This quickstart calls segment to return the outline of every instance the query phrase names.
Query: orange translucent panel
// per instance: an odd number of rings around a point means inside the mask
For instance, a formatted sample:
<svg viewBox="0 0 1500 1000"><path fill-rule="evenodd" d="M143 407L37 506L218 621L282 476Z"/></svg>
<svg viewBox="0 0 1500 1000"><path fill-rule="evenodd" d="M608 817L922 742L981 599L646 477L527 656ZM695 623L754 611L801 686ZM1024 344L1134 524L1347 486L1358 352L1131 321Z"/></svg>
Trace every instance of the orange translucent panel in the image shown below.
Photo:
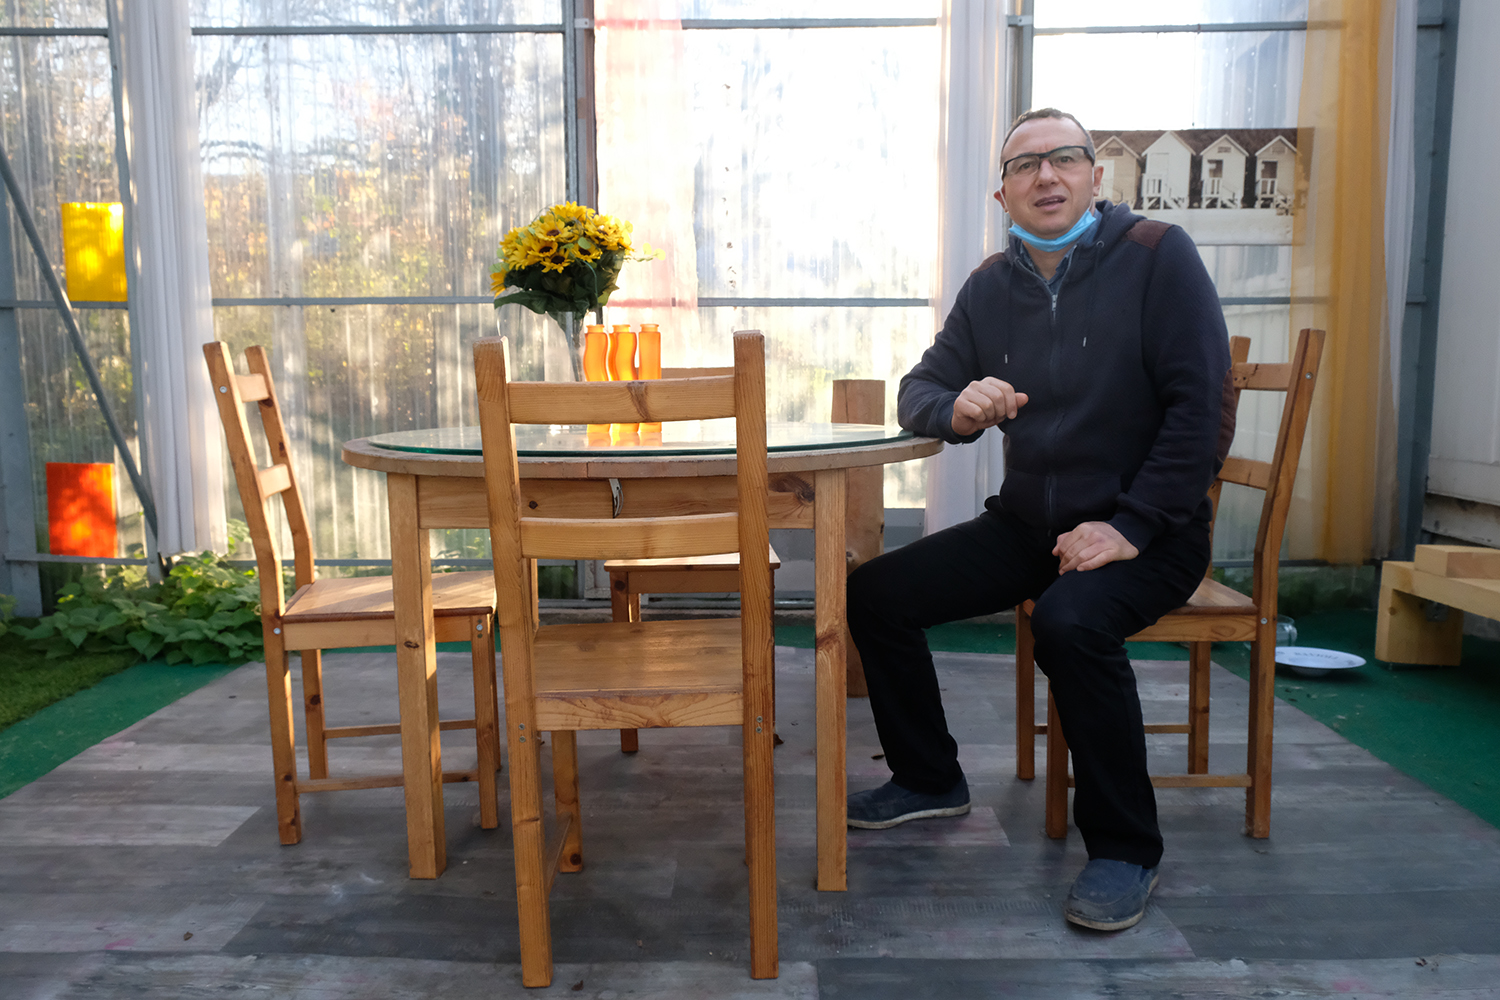
<svg viewBox="0 0 1500 1000"><path fill-rule="evenodd" d="M51 463L46 464L46 473L50 551L54 554L111 558L117 556L117 525L115 509L114 466L109 463Z"/></svg>
<svg viewBox="0 0 1500 1000"><path fill-rule="evenodd" d="M123 239L123 209L120 203L91 203L80 202L62 204L62 228L68 297L76 301L125 301L127 296Z"/></svg>

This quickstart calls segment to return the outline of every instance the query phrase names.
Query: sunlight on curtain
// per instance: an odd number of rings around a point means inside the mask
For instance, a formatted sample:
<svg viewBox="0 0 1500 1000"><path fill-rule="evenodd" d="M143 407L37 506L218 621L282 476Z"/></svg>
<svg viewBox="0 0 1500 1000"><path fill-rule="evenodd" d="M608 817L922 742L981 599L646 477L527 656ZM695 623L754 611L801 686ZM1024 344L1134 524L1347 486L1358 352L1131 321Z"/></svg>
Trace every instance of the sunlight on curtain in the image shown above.
<svg viewBox="0 0 1500 1000"><path fill-rule="evenodd" d="M697 150L692 133L682 27L673 0L599 0L595 3L597 136L600 211L632 223L637 248L646 243L665 252L664 260L627 264L608 308L607 323L655 322L661 326L664 364L691 365L699 341L697 246L693 215ZM730 353L727 340L707 354L722 355Z"/></svg>
<svg viewBox="0 0 1500 1000"><path fill-rule="evenodd" d="M1338 563L1361 563L1386 551L1390 542L1391 524L1374 524L1378 505L1387 521L1393 514L1394 460L1381 461L1379 427L1392 427L1384 257L1386 173L1388 163L1390 75L1396 0L1311 0L1299 130L1299 194L1307 209L1297 213L1292 285L1294 299L1291 328L1316 327L1328 332L1288 533L1292 555L1321 558Z"/></svg>

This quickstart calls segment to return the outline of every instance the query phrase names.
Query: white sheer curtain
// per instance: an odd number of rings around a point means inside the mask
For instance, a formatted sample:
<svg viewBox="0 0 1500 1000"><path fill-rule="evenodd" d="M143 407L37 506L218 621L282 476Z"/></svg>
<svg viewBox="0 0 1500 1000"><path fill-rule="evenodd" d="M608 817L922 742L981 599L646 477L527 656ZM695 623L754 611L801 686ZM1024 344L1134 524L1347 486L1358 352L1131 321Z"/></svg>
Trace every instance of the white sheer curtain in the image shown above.
<svg viewBox="0 0 1500 1000"><path fill-rule="evenodd" d="M200 347L214 336L201 162L194 97L194 71L187 0L156 0L115 6L124 82L131 189L124 195L133 210L134 285L128 290L140 353L137 393L142 449L158 514L158 550L165 554L225 547L222 436Z"/></svg>
<svg viewBox="0 0 1500 1000"><path fill-rule="evenodd" d="M933 302L938 324L947 315L966 277L983 259L1005 246L1005 216L992 195L999 187L998 156L1009 107L1005 11L999 0L945 0L941 24L943 53L939 151L939 277ZM971 445L949 446L927 461L927 498L923 532L930 533L975 517L982 508L984 499L998 491L1003 475L1003 435L993 428Z"/></svg>
<svg viewBox="0 0 1500 1000"><path fill-rule="evenodd" d="M648 243L666 253L663 260L625 265L607 311L606 323L656 322L661 326L664 363L670 366L696 356L699 334L697 248L694 227L695 169L700 145L690 133L690 83L684 68L684 45L676 0L595 0L597 136L600 212L633 223L636 248Z"/></svg>

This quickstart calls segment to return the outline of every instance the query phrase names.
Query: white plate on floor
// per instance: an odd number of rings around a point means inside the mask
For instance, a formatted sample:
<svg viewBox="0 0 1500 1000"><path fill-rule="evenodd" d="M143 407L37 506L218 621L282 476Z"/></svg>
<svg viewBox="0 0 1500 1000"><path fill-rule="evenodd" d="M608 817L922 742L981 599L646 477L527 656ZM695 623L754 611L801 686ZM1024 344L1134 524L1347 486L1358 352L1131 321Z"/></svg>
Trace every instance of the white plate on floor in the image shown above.
<svg viewBox="0 0 1500 1000"><path fill-rule="evenodd" d="M1278 646L1275 653L1275 662L1287 666L1299 675L1310 677L1324 676L1333 671L1358 667L1365 664L1366 660L1359 656L1341 651L1301 646Z"/></svg>

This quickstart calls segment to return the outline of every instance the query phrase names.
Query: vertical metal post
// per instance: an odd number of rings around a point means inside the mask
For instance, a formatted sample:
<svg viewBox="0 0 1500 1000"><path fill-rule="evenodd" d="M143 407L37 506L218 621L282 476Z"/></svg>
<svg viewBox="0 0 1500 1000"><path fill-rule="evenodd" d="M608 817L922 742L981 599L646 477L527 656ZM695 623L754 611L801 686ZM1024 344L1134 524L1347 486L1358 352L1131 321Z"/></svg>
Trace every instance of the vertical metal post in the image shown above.
<svg viewBox="0 0 1500 1000"><path fill-rule="evenodd" d="M1012 90L1015 104L1011 120L1032 107L1033 50L1034 44L1034 0L1021 0L1018 22L1018 38L1017 42L1015 84Z"/></svg>
<svg viewBox="0 0 1500 1000"><path fill-rule="evenodd" d="M577 60L578 0L562 0L563 24L563 49L564 100L563 121L565 144L565 190L567 200L577 202L579 195L577 104L579 91L576 68Z"/></svg>
<svg viewBox="0 0 1500 1000"><path fill-rule="evenodd" d="M145 390L143 352L135 291L138 287L139 267L138 247L135 237L135 195L130 172L130 142L128 132L128 96L125 83L119 27L124 16L124 0L109 0L106 6L108 22L115 130L115 153L119 189L123 212L127 306L127 321L137 435L136 441L141 467L141 475L148 489L152 489L148 402ZM158 544L157 531L149 521L144 526L147 575L154 582L160 578L163 569Z"/></svg>
<svg viewBox="0 0 1500 1000"><path fill-rule="evenodd" d="M1391 558L1410 559L1421 532L1432 430L1436 355L1453 108L1459 21L1459 0L1442 0L1442 22L1436 64L1417 63L1419 102L1424 78L1434 79L1434 98L1431 110L1432 136L1425 209L1419 189L1417 212L1425 212L1425 227L1413 227L1412 273L1421 268L1421 287L1408 286L1409 297L1415 291L1422 301L1419 309L1407 308L1403 327L1401 369L1397 423L1398 539ZM1424 173L1418 149L1418 176ZM1418 110L1419 136L1422 113Z"/></svg>
<svg viewBox="0 0 1500 1000"><path fill-rule="evenodd" d="M8 555L33 555L38 551L34 497L34 485L18 325L14 308L0 308L0 592L16 596L15 613L32 618L42 613L38 566L34 563L8 561ZM14 300L16 291L8 196L0 188L0 299Z"/></svg>

